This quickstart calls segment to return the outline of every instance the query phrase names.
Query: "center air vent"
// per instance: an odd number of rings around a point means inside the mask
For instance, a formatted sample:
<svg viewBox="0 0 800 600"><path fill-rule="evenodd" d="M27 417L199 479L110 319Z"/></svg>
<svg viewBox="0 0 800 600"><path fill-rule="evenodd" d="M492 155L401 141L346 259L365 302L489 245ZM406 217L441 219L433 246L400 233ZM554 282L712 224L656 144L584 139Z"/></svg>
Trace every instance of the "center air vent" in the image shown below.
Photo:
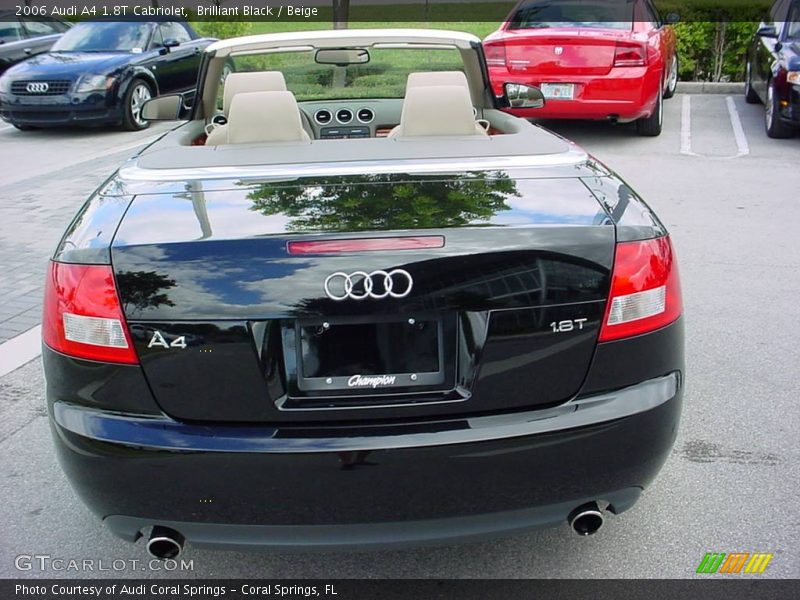
<svg viewBox="0 0 800 600"><path fill-rule="evenodd" d="M373 110L365 107L358 110L356 114L358 121L365 124L369 123L373 120L375 116Z"/></svg>
<svg viewBox="0 0 800 600"><path fill-rule="evenodd" d="M332 114L329 110L325 109L320 109L314 113L314 119L317 124L322 125L326 125L330 123L332 119Z"/></svg>
<svg viewBox="0 0 800 600"><path fill-rule="evenodd" d="M343 108L336 111L336 118L338 122L342 124L346 124L353 120L353 112L349 109Z"/></svg>

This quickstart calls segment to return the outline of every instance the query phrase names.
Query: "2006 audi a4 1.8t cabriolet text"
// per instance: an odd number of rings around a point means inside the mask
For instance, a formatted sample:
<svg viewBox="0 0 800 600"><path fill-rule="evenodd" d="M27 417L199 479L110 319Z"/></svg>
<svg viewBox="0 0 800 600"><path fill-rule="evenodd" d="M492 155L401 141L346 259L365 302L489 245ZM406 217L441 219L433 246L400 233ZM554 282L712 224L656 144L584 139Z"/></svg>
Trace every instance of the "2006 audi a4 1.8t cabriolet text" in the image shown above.
<svg viewBox="0 0 800 600"><path fill-rule="evenodd" d="M178 96L150 100L145 118L187 119L128 162L88 200L65 232L48 268L43 330L49 412L60 461L77 493L114 533L130 541L149 535L148 549L157 557L177 556L185 541L198 546L356 548L457 541L567 522L584 536L596 532L606 516L630 509L664 463L676 436L684 384L682 307L677 267L668 233L639 196L607 168L574 145L500 109L543 104L540 91L511 83L500 98L492 93L480 41L467 33L422 30L358 30L253 36L217 42L206 49L191 115Z"/></svg>

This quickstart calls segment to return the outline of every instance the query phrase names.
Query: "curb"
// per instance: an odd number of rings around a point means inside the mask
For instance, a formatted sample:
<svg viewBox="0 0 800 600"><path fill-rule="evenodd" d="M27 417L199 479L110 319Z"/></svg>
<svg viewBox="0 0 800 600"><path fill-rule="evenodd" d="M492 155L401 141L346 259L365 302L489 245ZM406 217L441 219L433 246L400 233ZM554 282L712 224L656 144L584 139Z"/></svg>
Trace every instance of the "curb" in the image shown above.
<svg viewBox="0 0 800 600"><path fill-rule="evenodd" d="M744 82L678 82L677 86L676 93L705 94L739 94L744 93L745 86Z"/></svg>

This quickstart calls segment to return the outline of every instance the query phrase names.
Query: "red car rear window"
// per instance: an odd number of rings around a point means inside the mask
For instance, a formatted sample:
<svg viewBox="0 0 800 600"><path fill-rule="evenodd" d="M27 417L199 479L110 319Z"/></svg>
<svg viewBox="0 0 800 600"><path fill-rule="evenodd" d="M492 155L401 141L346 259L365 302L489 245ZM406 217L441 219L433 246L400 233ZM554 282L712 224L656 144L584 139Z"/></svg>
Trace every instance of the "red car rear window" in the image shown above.
<svg viewBox="0 0 800 600"><path fill-rule="evenodd" d="M633 19L634 1L604 0L589 1L585 0L532 0L523 4L509 22L508 29L548 28L553 27L580 27L626 29L630 29Z"/></svg>

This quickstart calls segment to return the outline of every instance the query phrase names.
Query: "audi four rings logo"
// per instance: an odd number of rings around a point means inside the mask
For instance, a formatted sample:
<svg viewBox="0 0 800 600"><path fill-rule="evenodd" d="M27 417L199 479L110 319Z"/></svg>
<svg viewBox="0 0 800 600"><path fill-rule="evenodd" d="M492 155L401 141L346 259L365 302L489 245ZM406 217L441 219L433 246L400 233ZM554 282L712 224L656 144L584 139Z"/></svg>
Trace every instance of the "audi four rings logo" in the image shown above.
<svg viewBox="0 0 800 600"><path fill-rule="evenodd" d="M49 84L45 82L32 82L27 84L26 88L27 92L32 93L46 93L49 89Z"/></svg>
<svg viewBox="0 0 800 600"><path fill-rule="evenodd" d="M328 276L323 283L326 295L333 300L338 301L347 299L362 300L367 298L382 299L389 297L396 298L402 298L408 296L413 286L413 280L410 274L402 269L395 269L391 271L376 270L369 273L362 271L357 271L350 273L336 272Z"/></svg>

